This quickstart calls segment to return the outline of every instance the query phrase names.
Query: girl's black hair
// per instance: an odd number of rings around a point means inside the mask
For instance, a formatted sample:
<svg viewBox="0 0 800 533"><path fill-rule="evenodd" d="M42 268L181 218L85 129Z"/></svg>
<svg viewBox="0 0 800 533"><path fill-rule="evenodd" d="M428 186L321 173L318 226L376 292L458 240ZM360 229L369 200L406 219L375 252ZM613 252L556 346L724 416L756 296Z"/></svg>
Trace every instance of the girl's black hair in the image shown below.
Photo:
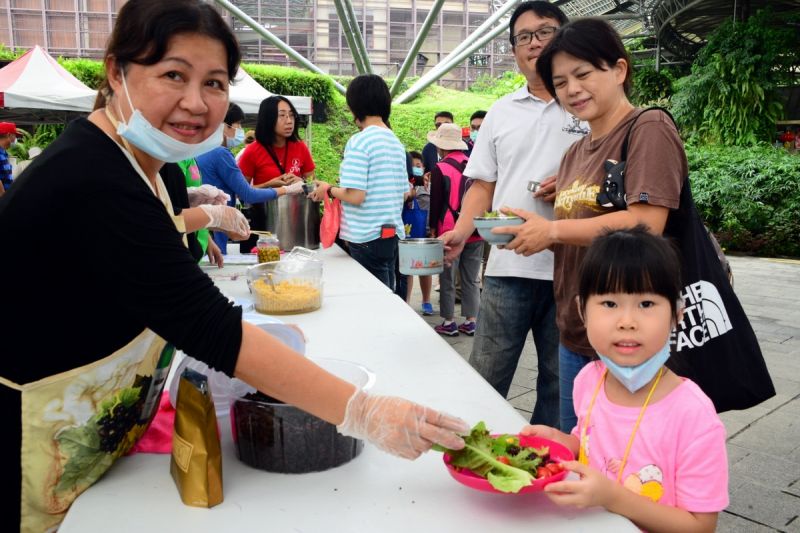
<svg viewBox="0 0 800 533"><path fill-rule="evenodd" d="M229 107L224 119L224 123L229 126L235 123L241 123L244 119L244 113L240 106L234 103L230 103Z"/></svg>
<svg viewBox="0 0 800 533"><path fill-rule="evenodd" d="M663 237L651 234L645 226L641 224L629 229L609 230L592 242L580 266L578 291L579 305L583 313L588 298L593 295L615 293L637 294L652 293L662 296L670 302L673 316L677 316L682 287L679 254L674 245Z"/></svg>
<svg viewBox="0 0 800 533"><path fill-rule="evenodd" d="M288 98L277 95L273 95L264 100L260 103L255 131L255 138L262 146L267 147L275 144L276 136L275 129L278 119L278 110L279 102L283 101L287 103L295 117L294 126L292 133L289 137L287 141L298 141L299 116L296 109Z"/></svg>
<svg viewBox="0 0 800 533"><path fill-rule="evenodd" d="M391 110L391 95L385 81L380 76L372 74L366 74L355 77L349 84L346 91L346 101L349 108L356 119L362 121L368 116L379 116L388 127Z"/></svg>
<svg viewBox="0 0 800 533"><path fill-rule="evenodd" d="M561 27L556 34L537 59L536 66L537 72L549 93L556 98L556 93L553 81L552 65L554 56L558 53L563 52L580 60L589 62L596 68L604 71L615 65L619 59L624 59L627 64L627 71L623 87L626 95L630 93L632 82L632 70L630 58L616 30L607 22L598 18L583 18L569 23Z"/></svg>
<svg viewBox="0 0 800 533"><path fill-rule="evenodd" d="M173 37L183 34L200 34L220 42L226 50L228 78L233 81L241 60L241 55L237 40L229 26L211 5L199 0L128 0L120 10L104 55L104 64L109 57L113 57L118 66L123 69L130 63L142 65L153 65L162 60ZM94 108L104 107L107 99L112 93L110 86L105 79L100 85Z"/></svg>
<svg viewBox="0 0 800 533"><path fill-rule="evenodd" d="M568 22L568 18L559 7L549 2L538 0L536 1L528 1L520 3L515 9L510 19L509 26L509 38L512 45L514 45L515 25L518 18L524 13L530 11L541 18L550 18L556 20L561 27Z"/></svg>

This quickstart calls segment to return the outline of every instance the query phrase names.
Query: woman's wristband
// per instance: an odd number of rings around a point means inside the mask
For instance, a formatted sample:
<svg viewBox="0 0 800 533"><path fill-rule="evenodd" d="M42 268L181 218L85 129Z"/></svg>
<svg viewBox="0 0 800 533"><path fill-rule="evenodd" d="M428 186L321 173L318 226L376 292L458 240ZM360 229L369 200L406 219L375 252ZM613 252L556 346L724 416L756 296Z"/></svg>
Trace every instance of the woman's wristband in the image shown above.
<svg viewBox="0 0 800 533"><path fill-rule="evenodd" d="M335 199L335 197L333 195L332 191L334 187L333 186L329 186L327 190L327 194L330 199Z"/></svg>

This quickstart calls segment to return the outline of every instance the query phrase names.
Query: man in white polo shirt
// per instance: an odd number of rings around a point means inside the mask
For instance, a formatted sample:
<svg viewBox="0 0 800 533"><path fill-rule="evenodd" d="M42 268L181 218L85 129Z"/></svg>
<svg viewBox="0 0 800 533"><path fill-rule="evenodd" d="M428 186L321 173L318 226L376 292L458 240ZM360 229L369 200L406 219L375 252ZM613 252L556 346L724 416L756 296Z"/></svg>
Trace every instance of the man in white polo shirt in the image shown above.
<svg viewBox="0 0 800 533"><path fill-rule="evenodd" d="M510 37L517 65L528 81L526 86L498 100L490 109L483 123L464 174L476 180L466 193L456 228L440 237L445 241L446 260L457 257L474 228L472 219L486 211L509 207L519 207L553 219L554 180L545 180L556 173L562 156L568 147L588 132L588 127L563 109L549 94L535 72L536 59L560 26L567 22L566 16L554 5L544 1L521 2L510 19ZM493 246L487 265L470 364L503 396L507 396L528 332L532 332L538 358L537 399L530 422L559 428L558 332L555 321L555 303L553 293L553 252L545 251L526 257ZM544 187L534 194L527 190L530 181L544 181Z"/></svg>

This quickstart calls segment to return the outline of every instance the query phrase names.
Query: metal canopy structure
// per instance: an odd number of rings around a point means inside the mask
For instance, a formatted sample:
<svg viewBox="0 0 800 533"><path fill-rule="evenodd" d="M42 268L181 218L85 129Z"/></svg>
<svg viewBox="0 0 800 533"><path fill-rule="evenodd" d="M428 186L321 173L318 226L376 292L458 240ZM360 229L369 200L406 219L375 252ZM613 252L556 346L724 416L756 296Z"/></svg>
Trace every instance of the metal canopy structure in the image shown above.
<svg viewBox="0 0 800 533"><path fill-rule="evenodd" d="M612 23L623 38L645 38L650 48L648 52L655 56L657 69L664 60L675 63L689 63L706 41L709 34L723 22L732 18L743 20L760 9L768 7L777 13L800 11L800 0L555 0L551 3L560 7L571 19L591 16L605 18ZM505 35L510 15L520 0L491 0L491 16L459 45L444 57L402 94L396 95L412 61L416 58L419 46L427 36L445 0L433 0L433 8L419 30L392 87L392 93L397 103L406 102L460 64L493 39ZM363 34L363 20L359 20L351 0L334 0L338 17L359 75L373 72L368 50ZM226 0L213 0L301 65L318 73L322 71L290 46ZM337 90L344 93L344 87L335 82Z"/></svg>

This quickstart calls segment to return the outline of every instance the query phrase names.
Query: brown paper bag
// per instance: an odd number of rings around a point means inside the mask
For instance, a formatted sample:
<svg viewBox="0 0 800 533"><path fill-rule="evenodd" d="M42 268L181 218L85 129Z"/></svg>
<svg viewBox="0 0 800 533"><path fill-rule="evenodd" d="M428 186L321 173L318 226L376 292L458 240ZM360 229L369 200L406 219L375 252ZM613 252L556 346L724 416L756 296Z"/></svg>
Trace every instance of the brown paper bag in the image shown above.
<svg viewBox="0 0 800 533"><path fill-rule="evenodd" d="M215 410L206 376L187 368L180 377L174 427L170 471L185 505L200 507L211 507L223 501L221 450Z"/></svg>

